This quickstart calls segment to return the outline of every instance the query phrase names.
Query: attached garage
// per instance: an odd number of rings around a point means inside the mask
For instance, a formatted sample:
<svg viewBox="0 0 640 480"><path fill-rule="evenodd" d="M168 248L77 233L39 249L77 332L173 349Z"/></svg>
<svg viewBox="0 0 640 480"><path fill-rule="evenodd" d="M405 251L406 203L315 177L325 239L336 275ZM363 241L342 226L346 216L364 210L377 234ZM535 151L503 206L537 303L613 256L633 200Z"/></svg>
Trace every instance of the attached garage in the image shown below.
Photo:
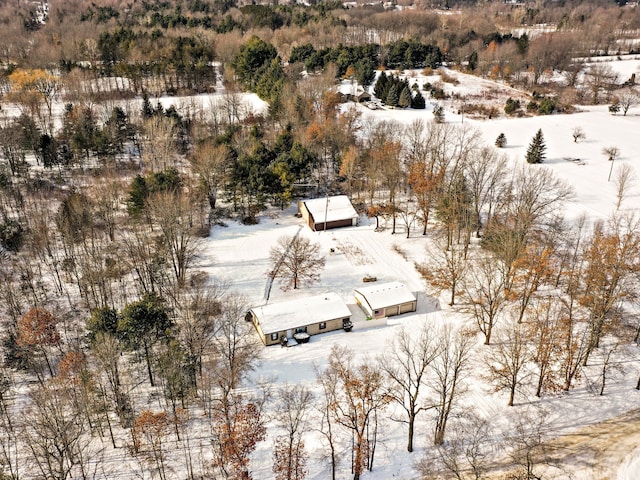
<svg viewBox="0 0 640 480"><path fill-rule="evenodd" d="M252 321L261 339L265 345L281 344L282 339L291 339L297 334L307 333L309 336L341 329L351 330L351 312L343 300L335 293L331 292L326 294L266 305L252 308L247 315L247 319Z"/></svg>
<svg viewBox="0 0 640 480"><path fill-rule="evenodd" d="M309 227L315 231L321 231L330 229L357 225L358 215L348 197L344 195L334 196L300 201L298 205L299 213Z"/></svg>
<svg viewBox="0 0 640 480"><path fill-rule="evenodd" d="M354 290L355 299L357 303L370 318L379 318L392 316L416 311L417 307L417 300L415 295L403 284L399 282L390 282L359 288Z"/></svg>

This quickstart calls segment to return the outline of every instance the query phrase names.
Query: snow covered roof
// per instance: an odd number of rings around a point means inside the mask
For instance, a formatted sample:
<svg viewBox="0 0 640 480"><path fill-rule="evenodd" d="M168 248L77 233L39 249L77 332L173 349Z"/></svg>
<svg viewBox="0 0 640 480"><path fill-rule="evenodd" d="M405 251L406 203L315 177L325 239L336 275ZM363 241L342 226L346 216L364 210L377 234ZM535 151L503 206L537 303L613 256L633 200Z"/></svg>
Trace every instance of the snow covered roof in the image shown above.
<svg viewBox="0 0 640 480"><path fill-rule="evenodd" d="M324 197L315 199L307 200L303 202L316 223L324 223L326 214L326 222L330 222L348 219L358 218L358 215L346 194L338 196Z"/></svg>
<svg viewBox="0 0 640 480"><path fill-rule="evenodd" d="M353 289L365 298L372 310L383 308L390 306L416 301L416 298L406 285L399 282L391 282Z"/></svg>
<svg viewBox="0 0 640 480"><path fill-rule="evenodd" d="M257 318L262 331L264 335L335 319L351 317L351 312L340 296L332 292L324 294L285 302L276 303L252 308L251 310Z"/></svg>

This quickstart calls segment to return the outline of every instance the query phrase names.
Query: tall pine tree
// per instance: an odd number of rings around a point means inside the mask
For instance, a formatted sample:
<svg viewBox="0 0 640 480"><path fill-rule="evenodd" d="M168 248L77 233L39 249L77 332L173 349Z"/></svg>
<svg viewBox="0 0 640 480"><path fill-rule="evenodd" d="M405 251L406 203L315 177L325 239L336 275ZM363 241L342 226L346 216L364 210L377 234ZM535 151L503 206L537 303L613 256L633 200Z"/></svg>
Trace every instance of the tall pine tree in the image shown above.
<svg viewBox="0 0 640 480"><path fill-rule="evenodd" d="M533 164L538 164L543 162L545 158L546 149L546 145L544 139L543 134L541 129L539 129L533 138L527 150L526 157L526 162Z"/></svg>

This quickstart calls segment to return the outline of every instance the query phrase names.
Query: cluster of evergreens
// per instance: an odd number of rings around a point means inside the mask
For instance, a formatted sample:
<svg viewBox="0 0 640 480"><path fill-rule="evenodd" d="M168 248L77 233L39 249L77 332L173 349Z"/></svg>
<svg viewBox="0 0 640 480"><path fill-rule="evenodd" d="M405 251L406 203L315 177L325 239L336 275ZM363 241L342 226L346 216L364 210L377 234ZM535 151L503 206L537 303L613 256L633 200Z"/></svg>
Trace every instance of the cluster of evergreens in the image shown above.
<svg viewBox="0 0 640 480"><path fill-rule="evenodd" d="M383 71L378 78L374 87L374 93L376 97L389 106L404 108L410 107L416 109L425 109L425 100L416 84L410 88L408 79L402 79L393 75L389 76ZM412 90L415 92L412 95Z"/></svg>

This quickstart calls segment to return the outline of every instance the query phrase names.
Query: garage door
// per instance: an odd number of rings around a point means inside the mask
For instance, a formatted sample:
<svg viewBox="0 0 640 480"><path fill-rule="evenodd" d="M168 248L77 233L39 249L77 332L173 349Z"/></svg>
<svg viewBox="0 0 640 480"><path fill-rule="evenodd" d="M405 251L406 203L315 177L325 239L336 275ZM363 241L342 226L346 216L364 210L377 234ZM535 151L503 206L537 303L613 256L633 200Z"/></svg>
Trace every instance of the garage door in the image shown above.
<svg viewBox="0 0 640 480"><path fill-rule="evenodd" d="M407 303L400 305L400 311L401 315L403 313L412 312L414 309L413 302L408 302L410 303Z"/></svg>

